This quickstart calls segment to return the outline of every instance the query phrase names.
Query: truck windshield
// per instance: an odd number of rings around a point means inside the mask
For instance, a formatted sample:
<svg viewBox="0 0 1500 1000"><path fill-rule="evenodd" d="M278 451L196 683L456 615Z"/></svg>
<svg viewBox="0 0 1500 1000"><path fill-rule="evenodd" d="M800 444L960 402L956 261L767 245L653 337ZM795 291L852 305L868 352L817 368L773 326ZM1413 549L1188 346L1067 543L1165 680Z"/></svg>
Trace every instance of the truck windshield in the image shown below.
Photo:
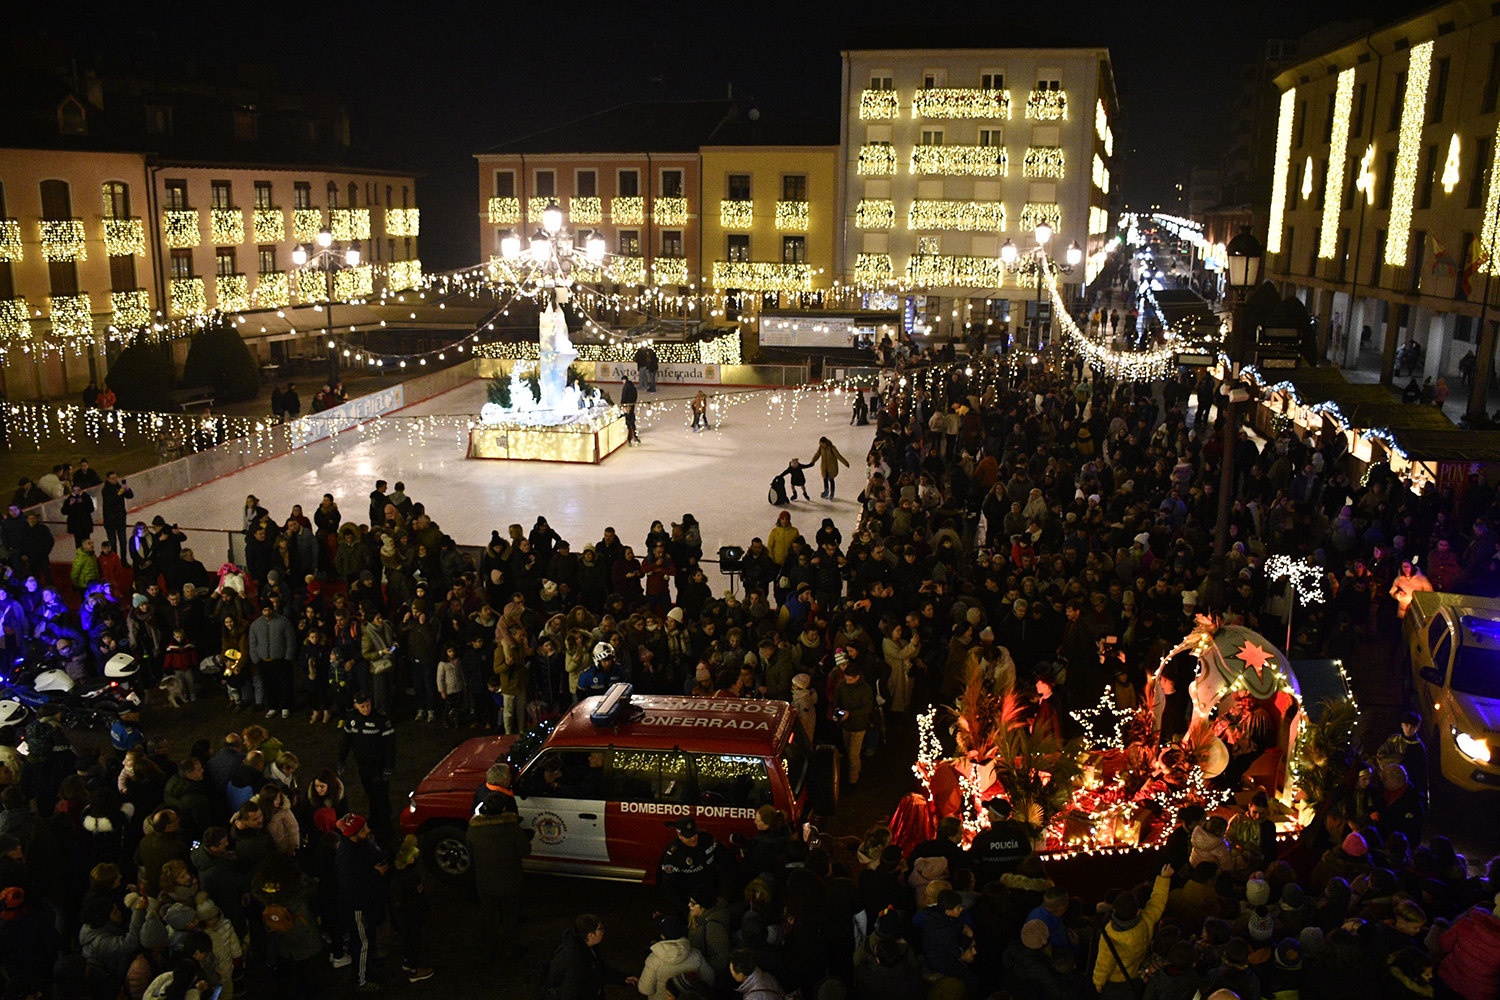
<svg viewBox="0 0 1500 1000"><path fill-rule="evenodd" d="M519 737L513 745L506 759L516 772L521 771L542 748L555 725L556 721L548 721L535 726Z"/></svg>
<svg viewBox="0 0 1500 1000"><path fill-rule="evenodd" d="M1500 650L1466 645L1461 646L1454 661L1450 684L1452 689L1466 694L1489 698L1500 698Z"/></svg>

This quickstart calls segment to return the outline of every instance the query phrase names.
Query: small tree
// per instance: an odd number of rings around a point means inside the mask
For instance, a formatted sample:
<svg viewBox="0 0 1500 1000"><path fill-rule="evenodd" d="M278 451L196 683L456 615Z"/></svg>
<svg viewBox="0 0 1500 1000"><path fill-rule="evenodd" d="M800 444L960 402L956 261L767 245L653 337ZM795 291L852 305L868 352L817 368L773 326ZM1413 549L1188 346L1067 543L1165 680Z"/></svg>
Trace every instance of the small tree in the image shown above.
<svg viewBox="0 0 1500 1000"><path fill-rule="evenodd" d="M106 384L116 394L118 409L161 412L174 410L170 394L174 379L173 366L168 352L156 344L139 341L126 348L115 360L106 376Z"/></svg>
<svg viewBox="0 0 1500 1000"><path fill-rule="evenodd" d="M491 378L486 386L487 402L496 404L504 408L509 408L511 404L511 388L508 376L502 373Z"/></svg>
<svg viewBox="0 0 1500 1000"><path fill-rule="evenodd" d="M203 331L192 338L182 377L185 386L212 386L217 400L230 402L252 399L260 389L261 379L259 367L237 331L232 326L218 326Z"/></svg>

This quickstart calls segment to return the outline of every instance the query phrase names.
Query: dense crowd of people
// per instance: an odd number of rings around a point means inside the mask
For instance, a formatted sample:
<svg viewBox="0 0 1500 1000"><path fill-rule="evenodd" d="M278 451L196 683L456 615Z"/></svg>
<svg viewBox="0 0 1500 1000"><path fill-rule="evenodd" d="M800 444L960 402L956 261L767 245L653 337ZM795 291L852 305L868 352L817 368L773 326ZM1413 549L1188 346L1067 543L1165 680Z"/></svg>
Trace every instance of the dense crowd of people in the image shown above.
<svg viewBox="0 0 1500 1000"><path fill-rule="evenodd" d="M1217 524L1218 465L1226 446L1207 376L1147 385L1114 382L1078 368L996 363L894 369L863 406L876 428L856 497L861 517L846 539L832 516L798 525L803 510L832 514L841 454L819 445L823 497L792 499L739 562L740 594L710 585L697 518L654 522L638 548L611 528L577 550L542 518L495 532L477 557L460 549L402 484L381 482L347 515L332 495L277 516L254 495L243 506L244 565L209 571L162 518L125 529L126 483L111 474L100 553L80 516L72 581L83 604L68 607L19 505L0 525L6 551L1 610L9 653L56 664L84 682L122 649L184 700L222 695L238 711L342 725L340 758L308 777L294 750L256 722L178 755L126 713L103 750L61 727L57 705L42 706L23 728L26 753L0 752L0 963L22 997L51 982L60 996L233 994L236 971L263 956L282 988L310 989L325 958L367 991L378 985L377 937L387 917L400 938L403 975L424 980L425 871L415 842L395 839L388 793L396 730L411 723L516 732L624 679L641 692L785 699L813 741L843 746L851 785L882 744L908 735L924 705L954 703L975 672L1026 701L1028 722L1066 735L1077 725L1067 708L1094 705L1107 684L1124 703L1142 696L1147 673L1206 609L1276 634L1288 597L1263 571L1269 553L1312 557L1327 569L1330 600L1297 616L1289 654L1345 657L1363 640L1390 640L1411 593L1425 585L1495 593L1494 491L1476 478L1461 492L1412 489L1383 466L1356 471L1339 436L1231 440L1238 470L1227 524ZM637 977L609 968L598 956L604 921L585 913L536 967L534 990L551 1000L597 1000L605 984L627 985L652 998L842 996L981 1000L997 992L1048 997L1327 996L1334 990L1492 998L1500 969L1499 872L1474 869L1443 836L1424 839L1425 751L1413 730L1374 744L1293 855L1282 857L1252 788L1217 816L1181 809L1153 871L1124 869L1129 886L1102 895L1030 849L1035 831L994 800L988 829L968 849L953 817L908 850L883 827L845 843L762 808L753 841L723 845L690 825L678 828L650 955ZM500 953L513 957L528 836L515 820L508 767L488 773L469 832L480 899ZM369 808L350 810L341 774L352 759ZM1230 542L1222 564L1210 559L1216 532Z"/></svg>

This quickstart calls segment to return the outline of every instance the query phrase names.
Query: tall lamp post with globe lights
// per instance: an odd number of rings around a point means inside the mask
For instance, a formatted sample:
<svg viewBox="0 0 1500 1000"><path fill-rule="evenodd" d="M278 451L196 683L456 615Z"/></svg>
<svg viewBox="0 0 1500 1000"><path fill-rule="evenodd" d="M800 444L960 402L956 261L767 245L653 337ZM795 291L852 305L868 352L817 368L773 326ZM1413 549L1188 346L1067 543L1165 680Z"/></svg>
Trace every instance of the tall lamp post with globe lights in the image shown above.
<svg viewBox="0 0 1500 1000"><path fill-rule="evenodd" d="M1264 248L1246 225L1227 245L1226 278L1235 301L1220 392L1224 398L1225 414L1223 446L1220 460L1221 470L1213 556L1217 583L1228 542L1227 526L1234 478L1234 456L1239 430L1239 404L1248 399L1248 390L1234 384L1244 353L1244 345L1249 334L1245 305L1250 293L1258 284Z"/></svg>
<svg viewBox="0 0 1500 1000"><path fill-rule="evenodd" d="M1044 267L1050 258L1054 267L1064 273L1071 273L1083 260L1083 251L1076 241L1070 244L1065 253L1065 264L1048 257L1047 246L1053 235L1052 227L1046 223L1040 223L1034 230L1035 247L1022 251L1009 237L1000 250L1000 257L1007 270L1017 274L1029 266L1036 274L1036 338L1033 346L1029 324L1026 346L1040 348L1042 344L1042 292Z"/></svg>
<svg viewBox="0 0 1500 1000"><path fill-rule="evenodd" d="M362 257L358 242L351 243L342 250L335 249L333 236L330 229L324 225L316 236L313 246L298 244L292 252L292 263L299 269L318 269L325 273L327 297L324 306L326 322L327 346L329 352L328 375L330 387L336 383L340 369L339 356L333 336L332 311L334 296L334 275L337 271L358 266Z"/></svg>

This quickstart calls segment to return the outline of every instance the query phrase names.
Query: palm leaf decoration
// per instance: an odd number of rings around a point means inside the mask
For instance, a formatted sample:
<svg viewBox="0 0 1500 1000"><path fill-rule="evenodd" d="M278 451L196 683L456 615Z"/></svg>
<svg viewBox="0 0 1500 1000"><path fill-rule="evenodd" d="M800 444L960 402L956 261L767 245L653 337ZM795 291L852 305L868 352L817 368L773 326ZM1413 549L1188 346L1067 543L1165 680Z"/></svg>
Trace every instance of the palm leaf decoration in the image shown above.
<svg viewBox="0 0 1500 1000"><path fill-rule="evenodd" d="M1319 808L1334 797L1359 755L1356 732L1359 722L1359 712L1353 703L1347 699L1320 701L1320 712L1307 714L1299 733L1294 753L1294 771L1298 777L1298 784L1307 800Z"/></svg>

